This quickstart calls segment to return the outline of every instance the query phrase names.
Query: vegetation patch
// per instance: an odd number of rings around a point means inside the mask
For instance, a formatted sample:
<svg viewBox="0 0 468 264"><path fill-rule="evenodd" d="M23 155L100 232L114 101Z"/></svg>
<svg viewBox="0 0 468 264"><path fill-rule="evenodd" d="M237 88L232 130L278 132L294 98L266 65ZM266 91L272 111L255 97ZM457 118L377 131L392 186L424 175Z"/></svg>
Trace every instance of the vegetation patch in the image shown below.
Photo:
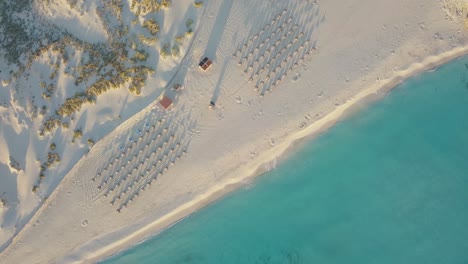
<svg viewBox="0 0 468 264"><path fill-rule="evenodd" d="M166 44L165 43L161 49L160 54L160 55L162 58L166 58L171 55L171 50L170 45L171 44L167 43Z"/></svg>
<svg viewBox="0 0 468 264"><path fill-rule="evenodd" d="M186 22L186 25L187 29L186 34L187 36L191 36L193 32L193 27L192 29L193 21L192 19L188 19Z"/></svg>
<svg viewBox="0 0 468 264"><path fill-rule="evenodd" d="M10 164L9 162L10 167L17 171L18 173L21 169L22 170L20 165L18 161L13 157L10 154L9 158L10 160Z"/></svg>
<svg viewBox="0 0 468 264"><path fill-rule="evenodd" d="M180 49L178 45L176 44L174 45L173 46L171 50L171 53L173 57L178 57L180 54Z"/></svg>
<svg viewBox="0 0 468 264"><path fill-rule="evenodd" d="M62 117L69 116L76 112L80 110L84 103L94 103L95 101L95 97L93 96L88 95L85 93L78 93L73 96L73 97L66 99L64 104L61 105L57 111L57 114Z"/></svg>
<svg viewBox="0 0 468 264"><path fill-rule="evenodd" d="M175 40L177 43L183 43L186 37L185 35L180 35L176 37Z"/></svg>
<svg viewBox="0 0 468 264"><path fill-rule="evenodd" d="M146 20L143 24L143 27L147 29L150 33L151 35L155 36L160 30L159 24L153 19L148 19L150 20Z"/></svg>
<svg viewBox="0 0 468 264"><path fill-rule="evenodd" d="M48 152L47 157L47 161L43 162L41 165L37 183L32 187L32 193L36 193L39 187L43 181L46 177L46 171L50 168L55 164L60 162L60 158L59 154L55 151L56 147L54 143L52 143L50 147L51 152Z"/></svg>
<svg viewBox="0 0 468 264"><path fill-rule="evenodd" d="M75 142L75 140L81 138L82 136L82 131L79 129L75 130L74 130L72 142Z"/></svg>

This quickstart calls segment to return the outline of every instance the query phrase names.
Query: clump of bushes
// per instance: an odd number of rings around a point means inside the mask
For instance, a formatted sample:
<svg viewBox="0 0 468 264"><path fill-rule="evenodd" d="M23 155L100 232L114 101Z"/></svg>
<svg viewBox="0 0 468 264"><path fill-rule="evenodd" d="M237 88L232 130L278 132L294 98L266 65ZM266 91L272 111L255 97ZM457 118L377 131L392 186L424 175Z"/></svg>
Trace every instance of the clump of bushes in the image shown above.
<svg viewBox="0 0 468 264"><path fill-rule="evenodd" d="M54 151L56 149L55 142L50 145L51 152L48 153L47 160L41 164L39 175L39 179L37 183L33 187L31 192L36 193L40 185L45 178L45 172L54 164L60 162L60 157L58 153Z"/></svg>
<svg viewBox="0 0 468 264"><path fill-rule="evenodd" d="M89 146L90 147L94 146L95 143L93 139L89 138L87 141Z"/></svg>
<svg viewBox="0 0 468 264"><path fill-rule="evenodd" d="M16 171L20 171L21 169L21 167L18 161L15 161L17 160L13 158L15 157L9 156L10 162L9 164L11 168L15 169Z"/></svg>
<svg viewBox="0 0 468 264"><path fill-rule="evenodd" d="M40 112L39 110L40 115L45 115L47 112L47 106L43 105L40 110Z"/></svg>
<svg viewBox="0 0 468 264"><path fill-rule="evenodd" d="M77 71L79 75L76 79L75 81L75 85L77 85L79 84L90 77L97 72L97 71L99 67L97 63L93 62L89 62L89 63L84 64L77 67Z"/></svg>
<svg viewBox="0 0 468 264"><path fill-rule="evenodd" d="M171 1L169 0L162 0L161 2L161 6L165 8L169 8L171 4Z"/></svg>
<svg viewBox="0 0 468 264"><path fill-rule="evenodd" d="M178 45L176 44L172 47L171 52L172 56L174 57L178 57L180 54L180 49Z"/></svg>
<svg viewBox="0 0 468 264"><path fill-rule="evenodd" d="M119 73L120 74L113 76L110 80L106 79L108 78L102 77L96 82L87 89L85 93L89 95L97 96L109 90L110 89L116 89L118 88L126 82L130 80L131 75L128 72L124 71Z"/></svg>
<svg viewBox="0 0 468 264"><path fill-rule="evenodd" d="M144 29L145 28L149 31L151 35L155 36L160 30L159 24L153 19L148 19L150 20L146 20L143 24Z"/></svg>
<svg viewBox="0 0 468 264"><path fill-rule="evenodd" d="M82 136L82 131L79 129L75 130L74 130L72 142L75 142L75 140L81 138Z"/></svg>
<svg viewBox="0 0 468 264"><path fill-rule="evenodd" d="M180 35L176 37L175 40L177 43L183 43L183 42L185 39L185 35Z"/></svg>
<svg viewBox="0 0 468 264"><path fill-rule="evenodd" d="M60 106L61 107L57 110L57 114L63 117L65 116L69 116L76 112L77 111L79 111L84 103L93 103L95 102L95 98L93 96L89 96L84 93L80 93L76 94L72 97L66 99L64 104Z"/></svg>
<svg viewBox="0 0 468 264"><path fill-rule="evenodd" d="M202 7L203 3L203 1L195 1L194 4L195 7L198 8Z"/></svg>
<svg viewBox="0 0 468 264"><path fill-rule="evenodd" d="M138 62L139 61L143 61L144 63L149 56L149 54L144 50L136 50L134 55L130 60L134 63Z"/></svg>
<svg viewBox="0 0 468 264"><path fill-rule="evenodd" d="M140 34L139 33L138 38L143 44L149 45L147 46L154 45L157 41L157 37L153 36L155 37L148 37L144 36L146 35Z"/></svg>
<svg viewBox="0 0 468 264"><path fill-rule="evenodd" d="M160 54L162 58L167 58L171 53L171 49L169 44L167 42L162 48Z"/></svg>
<svg viewBox="0 0 468 264"><path fill-rule="evenodd" d="M45 163L47 168L51 168L49 167L51 166L55 163L61 162L60 161L60 157L58 153L54 152L49 152L48 155L48 159L46 163Z"/></svg>
<svg viewBox="0 0 468 264"><path fill-rule="evenodd" d="M50 83L47 87L46 84L43 82L41 82L40 87L46 90L42 93L42 97L45 99L50 99L52 95L55 90L55 87L51 84Z"/></svg>
<svg viewBox="0 0 468 264"><path fill-rule="evenodd" d="M44 132L52 132L57 126L61 124L61 120L56 117L49 117L44 123L41 129L39 134L42 136L46 133Z"/></svg>
<svg viewBox="0 0 468 264"><path fill-rule="evenodd" d="M130 8L137 16L149 14L147 13L152 12L159 11L163 8L169 8L171 4L171 0L163 0L159 1L153 0L132 0L131 5L130 3Z"/></svg>

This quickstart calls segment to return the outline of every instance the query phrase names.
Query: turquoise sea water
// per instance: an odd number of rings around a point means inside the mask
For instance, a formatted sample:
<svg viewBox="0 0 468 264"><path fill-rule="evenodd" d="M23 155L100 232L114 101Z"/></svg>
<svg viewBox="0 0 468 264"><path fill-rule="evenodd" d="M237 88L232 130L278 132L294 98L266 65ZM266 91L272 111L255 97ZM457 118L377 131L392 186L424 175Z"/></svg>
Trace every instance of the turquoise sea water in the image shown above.
<svg viewBox="0 0 468 264"><path fill-rule="evenodd" d="M107 260L103 263L282 263L379 263L444 264L468 263L468 65L468 58L463 58L445 65L434 71L412 78L393 90L385 98L354 114L309 143L274 170L257 179L251 188L244 188L203 209L155 237Z"/></svg>

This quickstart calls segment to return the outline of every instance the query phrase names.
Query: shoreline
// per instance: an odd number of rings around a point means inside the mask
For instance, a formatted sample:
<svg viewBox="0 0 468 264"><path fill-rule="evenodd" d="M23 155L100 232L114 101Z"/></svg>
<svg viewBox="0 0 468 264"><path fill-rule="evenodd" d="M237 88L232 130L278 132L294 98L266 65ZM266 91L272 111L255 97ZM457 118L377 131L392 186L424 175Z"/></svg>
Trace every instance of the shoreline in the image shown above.
<svg viewBox="0 0 468 264"><path fill-rule="evenodd" d="M264 165L278 158L284 159L301 147L303 142L311 139L330 128L342 119L368 105L379 100L405 80L422 73L436 70L439 66L468 54L468 46L462 46L440 54L426 57L423 61L413 63L406 69L398 71L390 78L380 81L373 85L360 91L343 104L338 106L328 114L304 128L290 135L282 142L266 153L261 153L252 163L239 167L234 171L228 173L228 175L242 175L235 177L228 176L226 180L209 189L203 194L188 202L181 205L167 214L133 232L129 230L122 230L124 236L113 241L108 241L107 245L99 247L99 241L93 241L81 246L81 253L74 254L76 262L93 262L102 261L119 253L124 250L131 248L158 234L204 207L221 198L265 173ZM86 248L95 250L86 252Z"/></svg>

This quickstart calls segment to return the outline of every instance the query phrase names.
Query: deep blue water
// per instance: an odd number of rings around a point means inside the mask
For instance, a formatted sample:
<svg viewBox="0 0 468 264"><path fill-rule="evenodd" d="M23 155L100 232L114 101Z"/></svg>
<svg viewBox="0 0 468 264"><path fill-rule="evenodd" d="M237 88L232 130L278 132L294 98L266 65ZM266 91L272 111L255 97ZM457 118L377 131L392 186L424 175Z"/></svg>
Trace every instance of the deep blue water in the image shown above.
<svg viewBox="0 0 468 264"><path fill-rule="evenodd" d="M187 218L155 237L107 260L103 263L286 263L368 263L455 264L468 263L468 68L468 58L463 58L449 63L434 71L411 78L393 90L384 98L340 122L321 136L309 142L276 169L257 179L251 188L244 188L233 193Z"/></svg>

